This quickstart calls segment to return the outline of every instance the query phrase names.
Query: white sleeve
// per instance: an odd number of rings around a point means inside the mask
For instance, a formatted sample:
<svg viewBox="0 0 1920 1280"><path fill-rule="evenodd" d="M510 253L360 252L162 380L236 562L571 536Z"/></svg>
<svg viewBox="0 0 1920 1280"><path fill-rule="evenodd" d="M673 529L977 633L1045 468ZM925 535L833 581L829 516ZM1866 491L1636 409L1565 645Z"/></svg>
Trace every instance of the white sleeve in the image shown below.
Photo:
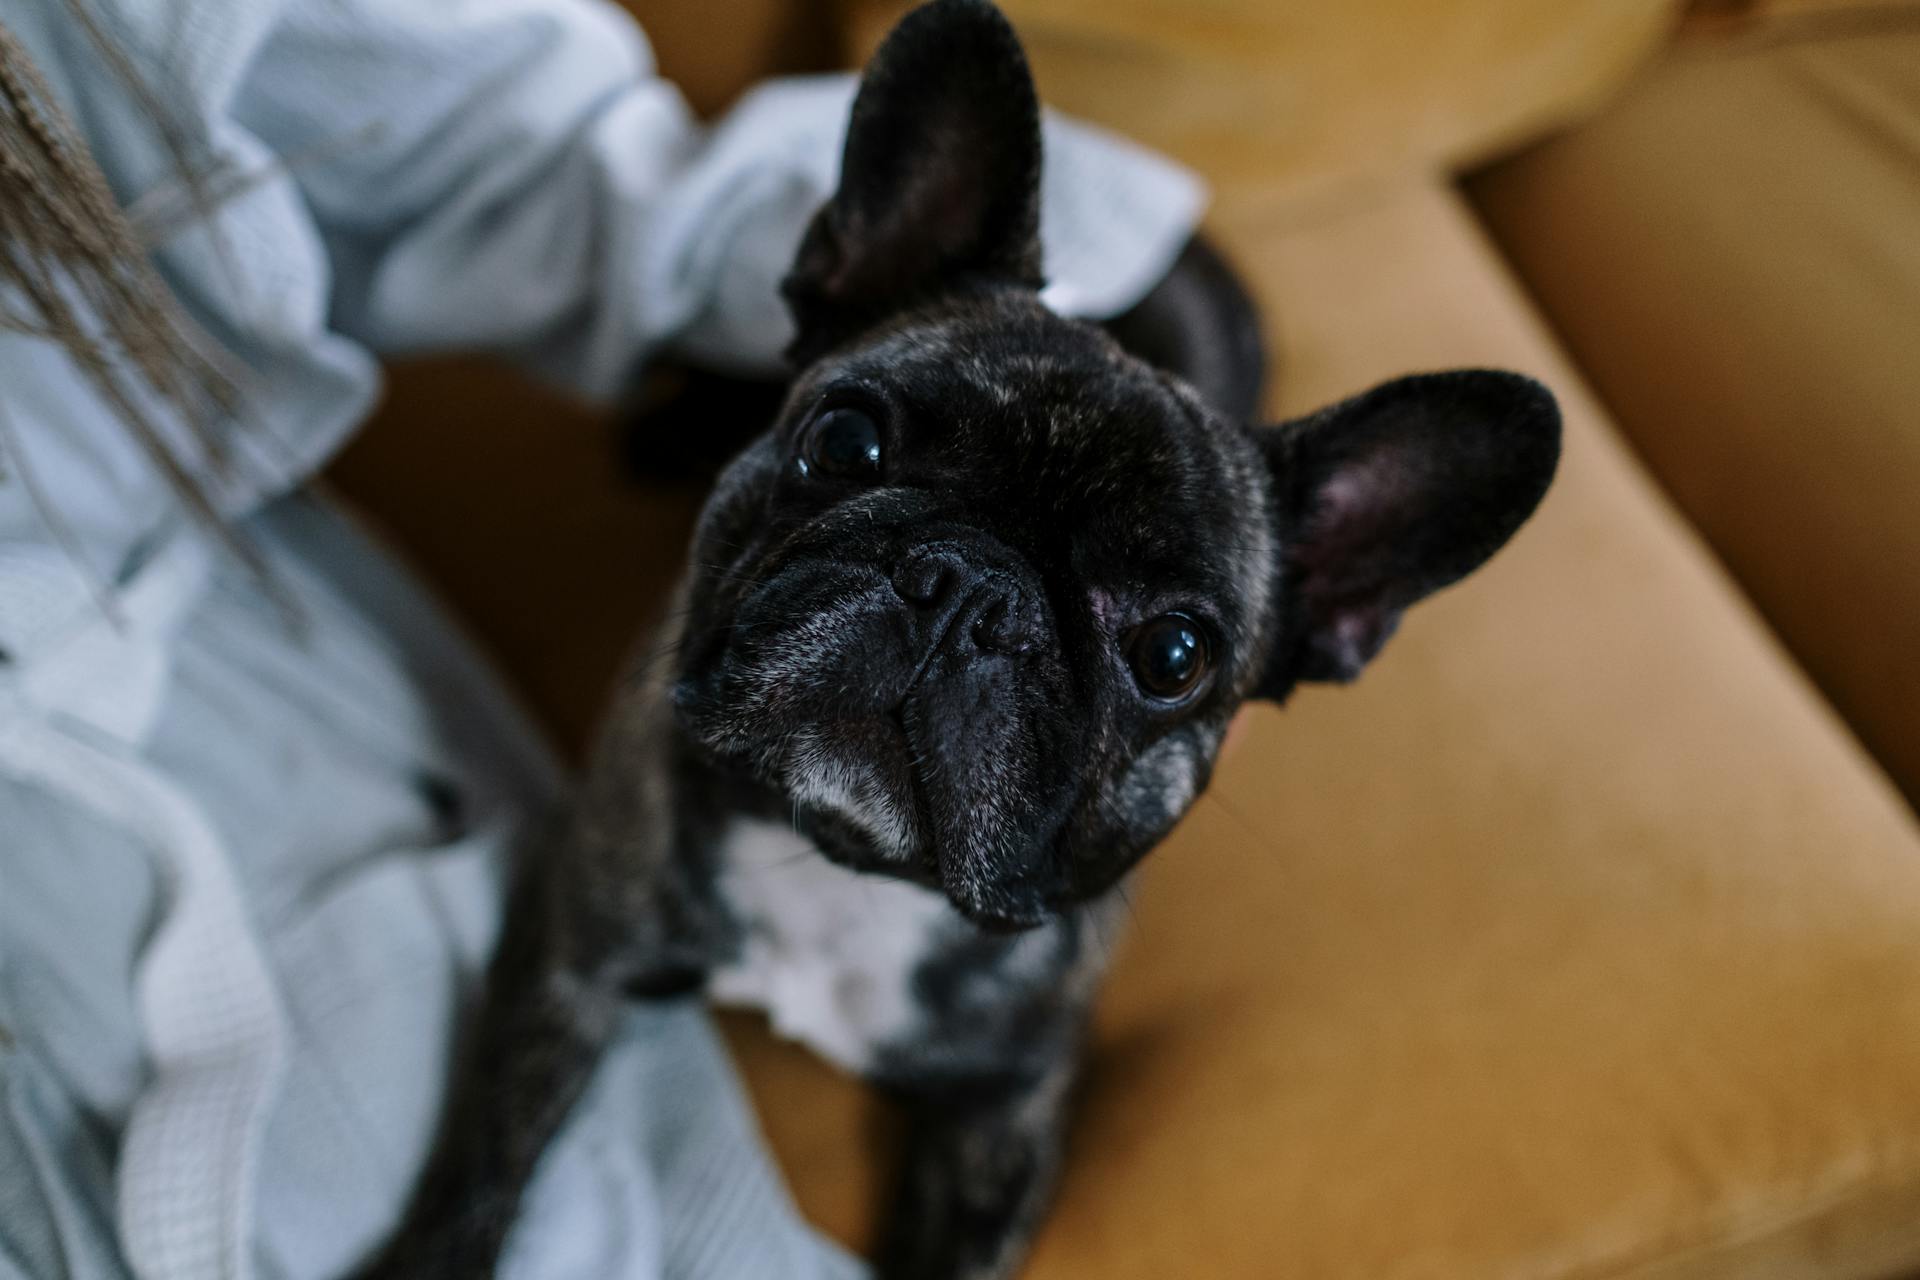
<svg viewBox="0 0 1920 1280"><path fill-rule="evenodd" d="M832 188L853 81L844 75L775 82L753 93L712 130L695 122L676 90L655 73L645 40L621 10L594 0L294 0L261 46L234 103L235 116L287 162L326 239L333 271L334 327L382 352L482 348L514 353L548 376L594 398L616 393L637 361L670 347L743 371L775 368L788 326L775 288L808 218ZM1158 280L1190 233L1204 199L1198 181L1176 166L1102 133L1050 118L1043 223L1053 305L1074 314L1105 315L1126 308Z"/></svg>

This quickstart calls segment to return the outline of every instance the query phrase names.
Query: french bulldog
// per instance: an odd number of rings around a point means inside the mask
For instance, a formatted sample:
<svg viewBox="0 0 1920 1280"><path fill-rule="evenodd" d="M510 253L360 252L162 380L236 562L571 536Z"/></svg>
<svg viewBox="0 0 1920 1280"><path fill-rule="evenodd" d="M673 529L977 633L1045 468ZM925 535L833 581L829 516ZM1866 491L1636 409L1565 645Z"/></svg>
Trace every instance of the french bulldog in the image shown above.
<svg viewBox="0 0 1920 1280"><path fill-rule="evenodd" d="M908 1146L876 1267L883 1280L990 1280L1015 1274L1048 1204L1091 1006L1123 911L1121 883L1205 788L1231 718L1248 699L1283 700L1300 681L1351 681L1380 650L1408 606L1475 569L1513 535L1541 500L1557 465L1560 421L1551 395L1527 377L1478 369L1402 377L1291 423L1248 426L1250 349L1217 259L1190 253L1158 307L1128 323L1134 343L1043 306L1038 197L1042 144L1035 90L1014 31L986 0L937 0L906 15L870 63L852 111L840 186L807 230L784 289L796 327L792 380L776 420L723 471L699 522L676 608L618 688L599 748L562 830L523 870L465 1070L407 1222L368 1274L416 1279L490 1275L524 1183L585 1083L625 1001L692 993L768 1007L776 1027L906 1100Z"/></svg>

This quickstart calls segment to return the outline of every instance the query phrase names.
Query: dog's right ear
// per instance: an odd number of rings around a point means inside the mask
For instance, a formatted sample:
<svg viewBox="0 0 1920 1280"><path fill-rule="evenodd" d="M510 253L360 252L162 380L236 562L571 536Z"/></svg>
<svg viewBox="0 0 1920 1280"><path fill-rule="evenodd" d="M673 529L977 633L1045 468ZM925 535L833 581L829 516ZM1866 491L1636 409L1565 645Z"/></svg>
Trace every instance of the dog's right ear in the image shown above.
<svg viewBox="0 0 1920 1280"><path fill-rule="evenodd" d="M1041 144L1039 105L1024 55L1008 20L987 0L933 0L902 18L869 64L852 110L838 191L812 220L783 289L799 331L788 357L800 365L905 305L973 284L999 282L1037 289L1041 283L1039 231Z"/></svg>

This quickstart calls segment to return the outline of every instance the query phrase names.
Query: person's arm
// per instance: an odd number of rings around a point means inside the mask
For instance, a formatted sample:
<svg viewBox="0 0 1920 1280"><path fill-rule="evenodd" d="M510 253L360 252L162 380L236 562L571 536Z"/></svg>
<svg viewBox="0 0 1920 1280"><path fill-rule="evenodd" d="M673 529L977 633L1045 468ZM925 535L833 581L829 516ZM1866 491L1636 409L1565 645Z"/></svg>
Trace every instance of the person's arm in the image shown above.
<svg viewBox="0 0 1920 1280"><path fill-rule="evenodd" d="M655 74L643 39L621 10L589 0L290 0L252 62L234 100L234 116L288 162L324 234L335 273L333 326L382 352L471 348L506 350L586 395L606 398L621 389L637 360L672 346L700 361L751 371L775 368L787 329L775 286L811 213L832 188L852 81L838 76L774 83L755 92L711 130L694 121L675 89ZM1107 135L1050 121L1045 227L1055 305L1076 314L1109 315L1137 301L1175 260L1202 204L1199 184L1182 170Z"/></svg>

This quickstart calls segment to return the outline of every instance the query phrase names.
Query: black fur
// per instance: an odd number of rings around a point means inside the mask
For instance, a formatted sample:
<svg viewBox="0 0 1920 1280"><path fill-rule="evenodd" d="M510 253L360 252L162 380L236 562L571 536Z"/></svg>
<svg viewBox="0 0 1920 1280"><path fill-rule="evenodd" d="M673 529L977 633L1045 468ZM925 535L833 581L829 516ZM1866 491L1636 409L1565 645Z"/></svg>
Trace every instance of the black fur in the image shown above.
<svg viewBox="0 0 1920 1280"><path fill-rule="evenodd" d="M852 110L839 189L809 227L783 289L800 330L789 352L796 364L808 363L835 343L904 308L967 286L1041 285L1039 240L1040 112L1023 52L1010 26L986 5L932 4L908 14L888 38L884 55L875 58Z"/></svg>
<svg viewBox="0 0 1920 1280"><path fill-rule="evenodd" d="M1087 1018L1120 908L1115 887L1204 788L1229 719L1248 697L1282 697L1300 680L1349 679L1375 655L1408 605L1476 568L1523 522L1542 496L1557 462L1557 414L1545 390L1517 375L1478 371L1404 378L1295 423L1257 431L1094 326L1061 319L1038 302L1038 123L1032 88L1010 28L983 0L937 0L908 17L876 57L855 107L841 191L815 221L786 288L799 325L796 377L773 424L722 475L700 523L676 622L624 682L576 810L515 899L475 1057L406 1227L370 1275L467 1277L487 1272L522 1182L591 1070L622 995L682 991L737 962L762 919L730 890L722 847L743 820L790 822L833 864L914 885L936 911L905 974L912 1016L862 1033L861 1067L910 1102L910 1146L879 1262L882 1280L992 1280L1013 1274L1050 1195ZM1142 625L1172 613L1205 641L1212 669L1180 700L1151 697L1129 664ZM811 434L832 414L874 424L879 462L826 464ZM1247 400L1245 367L1217 360L1210 391ZM1166 315L1232 316L1232 300Z"/></svg>
<svg viewBox="0 0 1920 1280"><path fill-rule="evenodd" d="M1140 303L1103 325L1124 349L1153 366L1176 375L1196 390L1217 413L1233 421L1250 422L1258 416L1267 374L1263 333L1257 308L1217 248L1205 238L1197 235L1184 249L1164 279Z"/></svg>
<svg viewBox="0 0 1920 1280"><path fill-rule="evenodd" d="M1251 421L1257 416L1268 371L1258 310L1220 251L1204 235L1196 235L1182 250L1166 274L1139 303L1100 325L1129 353L1191 386L1218 412L1232 421ZM778 415L791 383L670 364L653 368L621 409L624 462L636 476L658 481L710 480Z"/></svg>

